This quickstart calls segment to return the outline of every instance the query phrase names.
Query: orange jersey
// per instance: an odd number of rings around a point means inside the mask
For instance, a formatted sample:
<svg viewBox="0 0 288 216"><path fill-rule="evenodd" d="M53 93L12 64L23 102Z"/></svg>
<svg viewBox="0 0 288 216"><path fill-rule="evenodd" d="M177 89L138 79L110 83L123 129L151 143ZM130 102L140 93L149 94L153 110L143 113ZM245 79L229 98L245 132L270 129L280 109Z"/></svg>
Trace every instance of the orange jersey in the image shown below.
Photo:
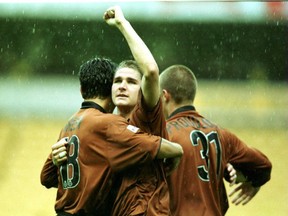
<svg viewBox="0 0 288 216"><path fill-rule="evenodd" d="M101 110L98 105L92 102L83 102L82 107L77 113L72 116L66 126L62 129L59 140L64 137L69 137L70 141L68 159L67 163L61 165L59 169L52 164L50 155L45 164L41 173L41 177L46 187L58 186L55 208L56 212L60 212L64 211L73 214L82 211L89 213L95 213L100 216L99 208L105 203L107 204L107 193L111 190L111 186L115 180L115 175L141 164L151 163L156 156L160 146L161 137L145 134L137 128L128 124L126 120L119 116L111 114L104 114ZM54 174L56 169L58 173L58 182Z"/></svg>
<svg viewBox="0 0 288 216"><path fill-rule="evenodd" d="M169 191L163 166L163 161L155 159L153 162L139 166L131 171L124 173L123 177L113 210L113 216L141 215L154 216L164 216L170 215L169 204ZM142 102L142 95L140 95L137 104L132 113L129 123L140 128L145 132L160 136L164 138L168 138L166 128L165 118L163 112L161 99L154 108L154 109L148 112L145 106Z"/></svg>
<svg viewBox="0 0 288 216"><path fill-rule="evenodd" d="M270 178L271 168L271 164L267 157L257 150L249 147L232 133L215 125L197 113L193 106L186 106L175 110L167 121L167 130L171 141L176 142L182 145L184 152L182 159L178 168L172 174L169 180L170 193L171 199L171 209L172 215L179 216L197 215L210 216L224 215L228 208L228 201L223 179L224 171L228 162L229 162L236 168L242 171L255 186L260 186L267 182Z"/></svg>

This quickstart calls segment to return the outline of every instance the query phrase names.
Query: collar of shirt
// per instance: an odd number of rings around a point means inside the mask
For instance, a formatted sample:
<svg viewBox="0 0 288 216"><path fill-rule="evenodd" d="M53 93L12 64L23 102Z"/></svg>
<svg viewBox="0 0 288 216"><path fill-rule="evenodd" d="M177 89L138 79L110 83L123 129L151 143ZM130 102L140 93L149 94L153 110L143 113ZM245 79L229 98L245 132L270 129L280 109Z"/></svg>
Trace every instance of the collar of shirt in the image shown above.
<svg viewBox="0 0 288 216"><path fill-rule="evenodd" d="M181 112L187 111L191 110L189 111L196 111L195 107L190 105L186 106L185 106L177 108L176 110L172 112L170 116L167 118L170 118L175 115Z"/></svg>
<svg viewBox="0 0 288 216"><path fill-rule="evenodd" d="M96 109L104 113L106 113L105 109L98 104L94 102L90 101L84 101L83 103L82 101L81 109L95 108Z"/></svg>

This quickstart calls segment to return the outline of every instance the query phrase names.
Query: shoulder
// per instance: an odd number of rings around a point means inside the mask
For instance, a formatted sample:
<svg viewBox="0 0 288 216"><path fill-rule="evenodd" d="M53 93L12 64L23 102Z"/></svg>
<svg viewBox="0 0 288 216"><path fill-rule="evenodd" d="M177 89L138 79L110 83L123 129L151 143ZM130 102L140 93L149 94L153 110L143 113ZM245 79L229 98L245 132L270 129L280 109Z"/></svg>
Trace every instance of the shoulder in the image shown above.
<svg viewBox="0 0 288 216"><path fill-rule="evenodd" d="M101 128L103 132L110 129L112 127L110 126L119 127L122 125L126 125L128 124L126 120L126 119L121 116L114 114L108 113L104 113L97 111L93 111L88 113L83 116L83 123L87 129L87 127L93 128L98 131Z"/></svg>
<svg viewBox="0 0 288 216"><path fill-rule="evenodd" d="M85 117L91 121L95 121L96 119L96 122L100 122L109 124L111 121L115 121L124 122L126 121L126 119L119 115L114 114L110 113L103 113L97 110L91 112L85 116Z"/></svg>
<svg viewBox="0 0 288 216"><path fill-rule="evenodd" d="M103 116L98 120L99 122L100 123L106 126L107 130L112 130L112 131L116 129L117 128L126 128L128 125L128 123L126 119L121 116L114 114L103 114Z"/></svg>

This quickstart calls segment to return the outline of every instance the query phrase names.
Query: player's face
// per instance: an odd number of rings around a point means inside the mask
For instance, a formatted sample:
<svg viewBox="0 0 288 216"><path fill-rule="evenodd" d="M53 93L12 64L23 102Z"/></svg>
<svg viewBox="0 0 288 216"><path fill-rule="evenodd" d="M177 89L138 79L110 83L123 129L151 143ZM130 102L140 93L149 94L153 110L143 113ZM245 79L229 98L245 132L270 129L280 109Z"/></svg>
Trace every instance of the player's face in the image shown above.
<svg viewBox="0 0 288 216"><path fill-rule="evenodd" d="M141 86L141 78L139 72L133 69L129 68L120 68L120 69L116 71L112 87L112 99L114 104L119 108L125 108L129 107L133 108L136 105L139 91Z"/></svg>

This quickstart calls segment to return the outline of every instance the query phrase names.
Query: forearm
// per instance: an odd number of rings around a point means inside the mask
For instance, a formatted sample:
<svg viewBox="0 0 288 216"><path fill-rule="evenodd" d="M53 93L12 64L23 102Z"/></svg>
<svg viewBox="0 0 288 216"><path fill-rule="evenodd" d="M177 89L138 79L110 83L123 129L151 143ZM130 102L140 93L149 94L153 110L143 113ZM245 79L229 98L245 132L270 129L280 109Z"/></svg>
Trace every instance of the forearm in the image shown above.
<svg viewBox="0 0 288 216"><path fill-rule="evenodd" d="M131 25L129 21L125 20L122 20L117 26L120 31L126 40L129 47L133 56L140 68L142 73L143 73L143 76L149 76L154 73L158 73L159 75L159 70L156 62L152 54L144 42L137 33Z"/></svg>
<svg viewBox="0 0 288 216"><path fill-rule="evenodd" d="M40 178L41 184L47 188L56 187L58 187L58 177L57 170L58 172L58 167L54 165L52 160L51 157L52 156L49 156L44 165L41 171Z"/></svg>
<svg viewBox="0 0 288 216"><path fill-rule="evenodd" d="M159 159L167 158L180 157L183 155L183 151L182 146L177 143L171 142L163 138L162 137L161 145L158 153L156 157Z"/></svg>
<svg viewBox="0 0 288 216"><path fill-rule="evenodd" d="M258 187L262 186L263 185L270 180L271 176L271 173L272 165L268 158L259 151L255 149L249 151L247 151L245 156L241 159L236 162L235 165L232 163L235 168L238 172L239 177L237 181L241 181L239 180L251 182L253 186Z"/></svg>
<svg viewBox="0 0 288 216"><path fill-rule="evenodd" d="M141 71L145 77L147 72L148 73L157 71L159 74L159 70L156 62L152 54L146 45L131 25L129 21L127 20L126 19L120 7L118 6L113 6L115 7L108 8L103 17L106 22L110 25L112 26L116 26L122 34L126 40L135 60L136 60L138 64L141 69Z"/></svg>
<svg viewBox="0 0 288 216"><path fill-rule="evenodd" d="M242 176L240 175L238 179L237 177L237 182L251 182L251 184L255 187L259 187L263 185L270 180L271 176L271 168L264 168L262 169L250 169L252 170L246 169L240 169L242 174Z"/></svg>

